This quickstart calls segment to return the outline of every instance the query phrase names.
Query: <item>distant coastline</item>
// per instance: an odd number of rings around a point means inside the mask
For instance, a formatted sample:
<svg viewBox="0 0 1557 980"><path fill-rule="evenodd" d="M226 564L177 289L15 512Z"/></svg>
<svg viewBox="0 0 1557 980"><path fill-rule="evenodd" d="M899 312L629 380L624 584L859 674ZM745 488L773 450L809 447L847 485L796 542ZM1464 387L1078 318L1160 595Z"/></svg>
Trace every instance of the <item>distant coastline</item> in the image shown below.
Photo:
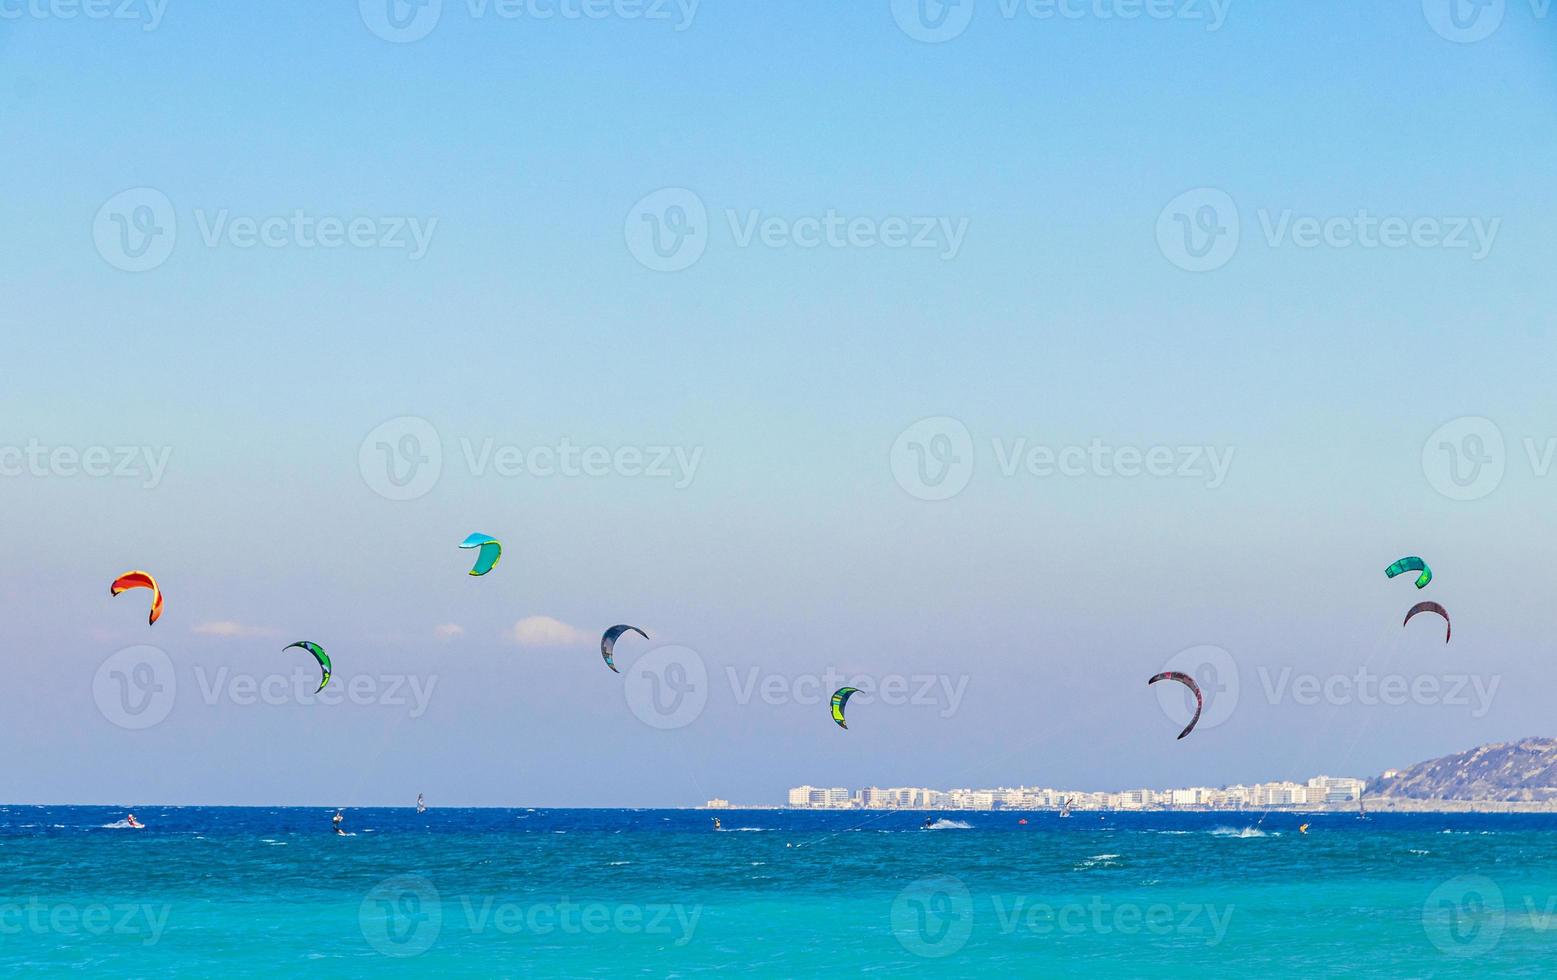
<svg viewBox="0 0 1557 980"><path fill-rule="evenodd" d="M1213 787L1202 786L1167 789L1136 789L1117 792L1031 787L963 788L944 790L922 787L868 787L851 791L844 787L799 786L788 789L787 808L846 811L987 812L1015 811L1150 812L1438 813L1557 813L1557 738L1527 737L1516 741L1484 745L1400 769L1388 769L1373 779L1317 775L1302 783L1287 780ZM732 808L726 800L714 799L705 804L706 809Z"/></svg>
<svg viewBox="0 0 1557 980"><path fill-rule="evenodd" d="M1437 800L1420 800L1383 797L1365 797L1361 809L1367 813L1557 813L1557 801ZM764 804L738 804L720 801L720 805L705 804L687 808L702 811L768 811L779 810L868 813L902 812L915 813L1023 814L1059 812L1056 807L1002 807L983 809L920 806L864 809L856 807L819 807ZM1121 814L1126 813L1218 813L1230 815L1273 812L1300 814L1358 814L1358 803L1347 804L1298 804L1235 808L1225 807L1154 805L1150 807L1073 809L1073 813Z"/></svg>

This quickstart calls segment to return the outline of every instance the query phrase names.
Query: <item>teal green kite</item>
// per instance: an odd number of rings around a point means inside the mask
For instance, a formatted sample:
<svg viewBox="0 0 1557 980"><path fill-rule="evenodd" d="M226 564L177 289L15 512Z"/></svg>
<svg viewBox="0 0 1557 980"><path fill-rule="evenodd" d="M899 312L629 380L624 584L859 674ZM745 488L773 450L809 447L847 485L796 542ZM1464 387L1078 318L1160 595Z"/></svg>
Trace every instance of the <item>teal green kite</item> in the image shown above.
<svg viewBox="0 0 1557 980"><path fill-rule="evenodd" d="M322 680L315 693L321 692L331 678L331 660L322 647L312 641L300 641L288 645L284 650L296 647L304 649L316 659L322 671Z"/></svg>
<svg viewBox="0 0 1557 980"><path fill-rule="evenodd" d="M858 689L851 687L843 687L833 694L831 700L831 711L833 720L842 728L847 729L844 711L847 703L851 696L858 693Z"/></svg>
<svg viewBox="0 0 1557 980"><path fill-rule="evenodd" d="M469 573L472 576L482 576L488 573L498 562L501 556L502 548L501 543L491 536L480 533L472 533L458 546L463 549L479 549L476 563Z"/></svg>
<svg viewBox="0 0 1557 980"><path fill-rule="evenodd" d="M1418 589L1424 588L1432 579L1433 573L1421 557L1410 556L1401 559L1388 566L1386 573L1387 577L1392 578L1409 571L1417 571L1421 573L1416 580L1415 584Z"/></svg>

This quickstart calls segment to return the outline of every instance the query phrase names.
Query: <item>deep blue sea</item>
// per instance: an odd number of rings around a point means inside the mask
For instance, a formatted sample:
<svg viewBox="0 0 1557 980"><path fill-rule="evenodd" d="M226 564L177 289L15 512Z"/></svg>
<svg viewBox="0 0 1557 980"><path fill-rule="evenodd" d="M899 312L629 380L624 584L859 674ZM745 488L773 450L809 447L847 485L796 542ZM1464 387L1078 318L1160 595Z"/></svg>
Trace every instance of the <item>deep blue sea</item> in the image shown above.
<svg viewBox="0 0 1557 980"><path fill-rule="evenodd" d="M140 808L144 830L126 828L120 808L0 807L0 975L140 976L691 976L736 968L751 976L881 975L1143 977L1351 976L1358 977L1557 976L1557 817L1514 815L1319 815L1236 813L947 813L925 832L925 813L723 811L715 833L710 812L638 810L359 809L346 811L345 838L331 832L331 810L304 808Z"/></svg>

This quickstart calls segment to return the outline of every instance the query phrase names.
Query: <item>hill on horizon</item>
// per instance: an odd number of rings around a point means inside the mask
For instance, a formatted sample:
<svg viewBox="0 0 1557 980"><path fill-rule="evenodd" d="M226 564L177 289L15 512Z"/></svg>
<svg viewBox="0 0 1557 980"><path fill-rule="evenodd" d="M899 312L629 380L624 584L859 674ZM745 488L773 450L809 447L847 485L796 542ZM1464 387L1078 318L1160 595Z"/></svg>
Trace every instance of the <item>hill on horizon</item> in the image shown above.
<svg viewBox="0 0 1557 980"><path fill-rule="evenodd" d="M1456 754L1418 763L1399 771L1391 778L1379 777L1369 783L1367 795L1385 798L1429 800L1529 802L1549 802L1557 799L1557 738L1529 737L1517 741L1485 745Z"/></svg>

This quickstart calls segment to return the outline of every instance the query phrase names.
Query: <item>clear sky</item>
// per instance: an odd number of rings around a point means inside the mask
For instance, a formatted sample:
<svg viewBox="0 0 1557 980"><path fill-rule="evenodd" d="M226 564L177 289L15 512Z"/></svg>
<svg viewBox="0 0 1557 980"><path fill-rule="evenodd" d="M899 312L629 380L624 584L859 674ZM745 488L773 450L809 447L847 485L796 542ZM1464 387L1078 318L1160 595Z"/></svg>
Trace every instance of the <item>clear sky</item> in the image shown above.
<svg viewBox="0 0 1557 980"><path fill-rule="evenodd" d="M556 0L241 4L0 0L0 514L0 736L11 746L0 799L59 802L402 803L653 805L779 801L787 785L1047 785L1113 789L1376 772L1480 743L1553 732L1557 481L1552 228L1557 227L1557 25L1540 4L1198 2L750 4ZM1186 739L1144 680L1202 645L1221 666L1201 729ZM312 704L302 638L328 648L344 703ZM136 567L161 578L167 612L148 628L145 593L108 597L111 578ZM828 715L831 688L859 678L902 693L854 700L845 732ZM481 579L457 544L475 530L504 541L503 562ZM1381 571L1402 554L1422 554L1437 574L1425 591ZM600 662L598 634L616 622L644 627L619 643L616 676ZM1432 622L1399 620L1424 597L1452 610L1453 643ZM1376 704L1361 669L1410 687L1403 704ZM595 447L590 467L551 465L562 446Z"/></svg>

